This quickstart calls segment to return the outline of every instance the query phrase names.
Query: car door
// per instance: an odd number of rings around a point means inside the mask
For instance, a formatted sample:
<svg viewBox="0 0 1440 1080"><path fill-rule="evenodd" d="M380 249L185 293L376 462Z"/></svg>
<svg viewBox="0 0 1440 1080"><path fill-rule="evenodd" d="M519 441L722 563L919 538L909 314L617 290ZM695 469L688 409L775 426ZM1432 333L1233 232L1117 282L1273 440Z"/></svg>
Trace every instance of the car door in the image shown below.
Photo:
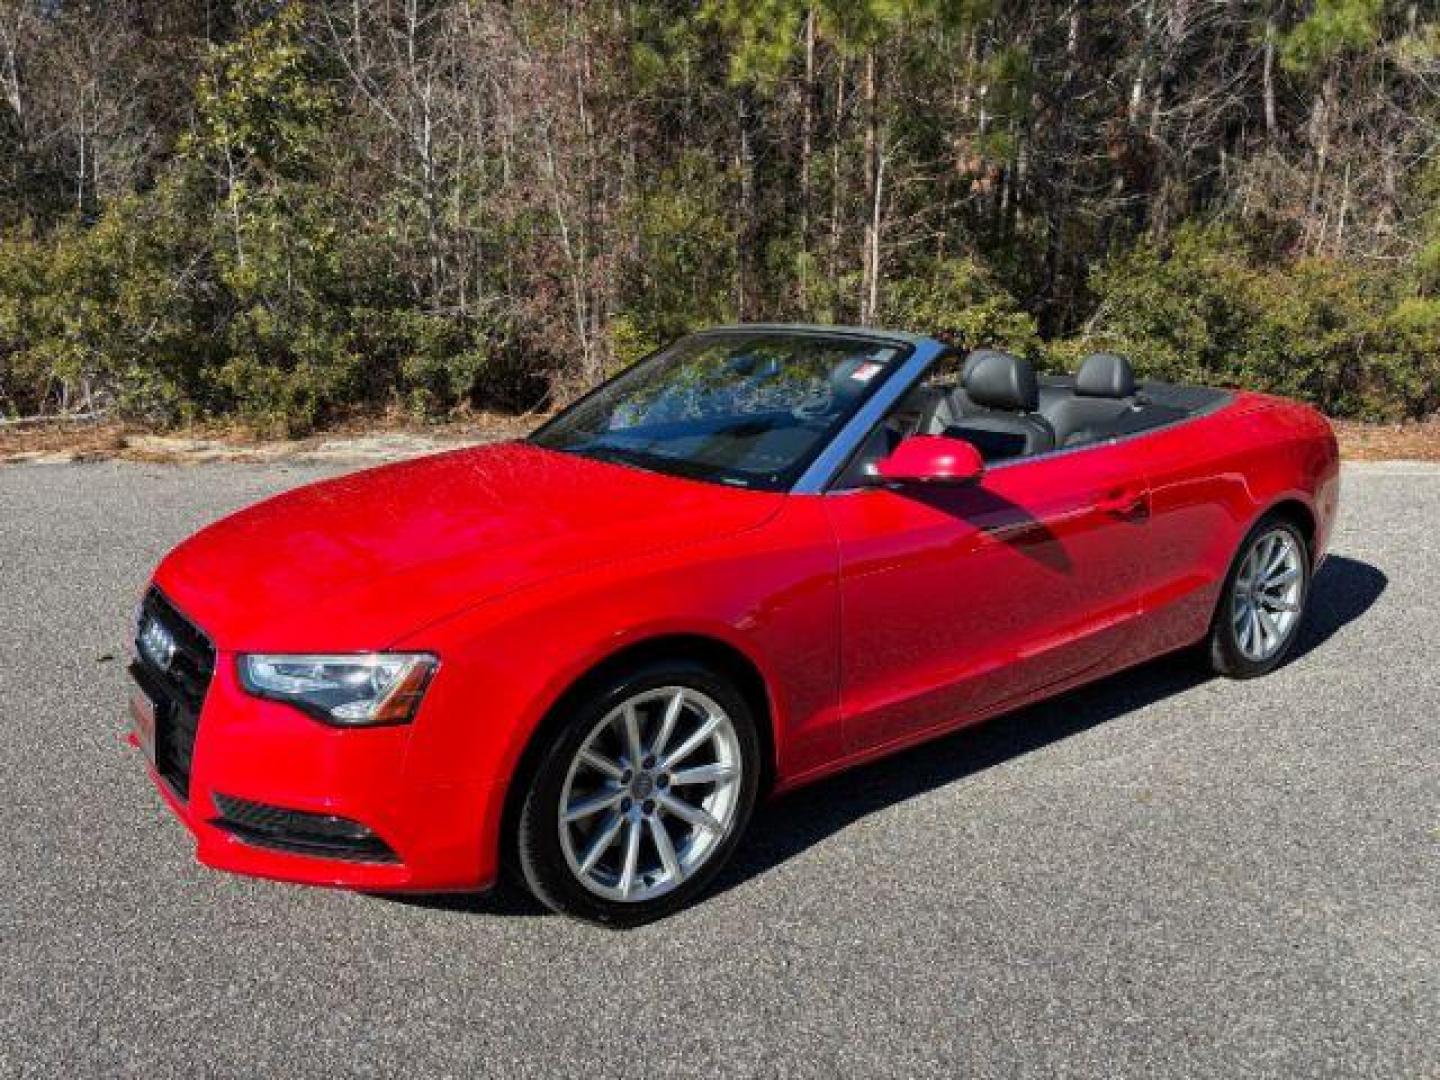
<svg viewBox="0 0 1440 1080"><path fill-rule="evenodd" d="M1119 447L1101 446L1007 463L988 469L977 482L962 486L862 487L827 495L825 507L839 547L841 601L842 707L847 745L852 752L900 741L992 711L1087 672L1099 672L1115 654L1138 608L1140 569L1146 557L1148 493L1145 480Z"/></svg>

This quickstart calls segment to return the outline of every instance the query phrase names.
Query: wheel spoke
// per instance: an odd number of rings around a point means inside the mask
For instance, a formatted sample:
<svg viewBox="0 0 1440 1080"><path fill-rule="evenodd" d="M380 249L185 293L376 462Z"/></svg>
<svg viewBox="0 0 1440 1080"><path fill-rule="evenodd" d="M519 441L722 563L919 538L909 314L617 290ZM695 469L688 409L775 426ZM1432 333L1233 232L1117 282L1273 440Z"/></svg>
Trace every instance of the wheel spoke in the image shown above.
<svg viewBox="0 0 1440 1080"><path fill-rule="evenodd" d="M684 692L677 690L668 701L659 731L651 746L651 752L657 759L662 757L682 713L685 701Z"/></svg>
<svg viewBox="0 0 1440 1080"><path fill-rule="evenodd" d="M1272 549L1270 557L1265 566L1264 577L1268 578L1277 572L1288 558L1289 554L1289 541L1277 534L1272 539Z"/></svg>
<svg viewBox="0 0 1440 1080"><path fill-rule="evenodd" d="M716 763L674 772L670 779L671 786L679 786L710 783L721 783L731 780L736 774L734 767L723 763Z"/></svg>
<svg viewBox="0 0 1440 1080"><path fill-rule="evenodd" d="M563 816L565 822L571 823L593 815L618 803L623 796L623 789L606 787L599 792L567 806Z"/></svg>
<svg viewBox="0 0 1440 1080"><path fill-rule="evenodd" d="M629 820L626 838L624 858L618 886L622 896L628 897L634 884L638 864L643 825L639 818Z"/></svg>
<svg viewBox="0 0 1440 1080"><path fill-rule="evenodd" d="M1263 654L1267 647L1257 611L1253 605L1249 608L1249 634L1250 644L1249 648L1252 654L1258 657Z"/></svg>
<svg viewBox="0 0 1440 1080"><path fill-rule="evenodd" d="M1253 610L1253 616L1258 636L1258 647L1257 651L1261 657L1268 655L1273 649L1271 633L1272 628L1265 619L1257 605Z"/></svg>
<svg viewBox="0 0 1440 1080"><path fill-rule="evenodd" d="M1270 558L1274 553L1274 536L1267 536L1256 545L1256 576L1263 577L1267 566L1270 566Z"/></svg>
<svg viewBox="0 0 1440 1080"><path fill-rule="evenodd" d="M609 779L618 782L622 775L622 770L619 765L590 748L585 748L580 755L580 761L590 768L603 774Z"/></svg>
<svg viewBox="0 0 1440 1080"><path fill-rule="evenodd" d="M1288 585L1298 577L1300 570L1296 567L1289 567L1281 570L1267 578L1262 587L1262 591L1272 591Z"/></svg>
<svg viewBox="0 0 1440 1080"><path fill-rule="evenodd" d="M579 863L581 873L589 873L605 852L613 844L626 818L614 811L593 837Z"/></svg>
<svg viewBox="0 0 1440 1080"><path fill-rule="evenodd" d="M644 756L643 744L640 736L638 711L633 703L627 703L623 711L623 718L626 742L628 763L632 768L638 768Z"/></svg>
<svg viewBox="0 0 1440 1080"><path fill-rule="evenodd" d="M1280 598L1267 596L1261 598L1261 603L1263 607L1273 612L1295 612L1299 610L1298 603Z"/></svg>
<svg viewBox="0 0 1440 1080"><path fill-rule="evenodd" d="M720 717L708 714L706 719L696 731L688 738L672 753L667 755L660 768L667 770L691 754L710 738L720 724Z"/></svg>
<svg viewBox="0 0 1440 1080"><path fill-rule="evenodd" d="M1254 574L1254 552L1242 563L1241 569L1236 578L1235 589L1237 596L1249 592Z"/></svg>
<svg viewBox="0 0 1440 1080"><path fill-rule="evenodd" d="M678 883L685 875L675 851L673 843L665 826L658 816L650 816L649 823L652 839L659 853L664 870L672 882Z"/></svg>
<svg viewBox="0 0 1440 1080"><path fill-rule="evenodd" d="M716 834L723 832L723 825L707 812L665 792L659 792L656 799L664 809L692 825Z"/></svg>
<svg viewBox="0 0 1440 1080"><path fill-rule="evenodd" d="M1264 544L1257 544L1250 551L1245 561L1240 577L1247 590L1252 587L1256 579L1262 574L1264 565Z"/></svg>

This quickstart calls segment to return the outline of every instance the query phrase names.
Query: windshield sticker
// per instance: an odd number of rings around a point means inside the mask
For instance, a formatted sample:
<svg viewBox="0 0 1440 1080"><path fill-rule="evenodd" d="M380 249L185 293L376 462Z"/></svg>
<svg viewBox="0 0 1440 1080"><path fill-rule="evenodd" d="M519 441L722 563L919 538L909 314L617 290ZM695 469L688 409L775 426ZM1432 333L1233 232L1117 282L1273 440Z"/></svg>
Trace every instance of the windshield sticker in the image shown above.
<svg viewBox="0 0 1440 1080"><path fill-rule="evenodd" d="M880 364L872 361L868 361L858 366L851 374L851 379L863 383L867 383L884 368Z"/></svg>

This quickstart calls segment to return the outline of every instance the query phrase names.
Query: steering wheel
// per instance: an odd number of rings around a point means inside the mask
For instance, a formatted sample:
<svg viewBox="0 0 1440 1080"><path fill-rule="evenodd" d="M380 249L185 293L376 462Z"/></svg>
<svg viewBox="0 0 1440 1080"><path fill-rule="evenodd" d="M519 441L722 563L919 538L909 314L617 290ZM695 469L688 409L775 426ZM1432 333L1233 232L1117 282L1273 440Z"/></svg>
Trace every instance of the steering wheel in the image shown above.
<svg viewBox="0 0 1440 1080"><path fill-rule="evenodd" d="M835 404L835 394L833 388L827 383L821 383L803 399L791 408L791 414L803 423L811 423L824 419L832 410Z"/></svg>

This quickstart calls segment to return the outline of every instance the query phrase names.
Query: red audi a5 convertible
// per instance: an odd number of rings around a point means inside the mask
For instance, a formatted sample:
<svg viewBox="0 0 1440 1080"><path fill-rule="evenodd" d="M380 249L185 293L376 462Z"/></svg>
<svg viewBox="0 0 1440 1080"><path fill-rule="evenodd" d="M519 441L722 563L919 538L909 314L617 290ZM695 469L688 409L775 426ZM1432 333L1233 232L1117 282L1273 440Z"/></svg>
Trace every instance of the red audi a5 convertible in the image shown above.
<svg viewBox="0 0 1440 1080"><path fill-rule="evenodd" d="M691 335L609 381L523 440L385 466L287 492L205 528L165 557L139 607L135 629L133 735L166 802L195 834L202 863L240 873L372 891L484 890L507 870L552 909L609 925L634 925L684 906L708 885L738 845L757 800L1184 647L1225 676L1261 676L1290 653L1337 508L1337 448L1327 421L1309 407L1263 395L1139 381L1121 356L1092 354L1071 377L1038 377L1025 359L985 349L965 357L923 335L818 327L736 326Z"/></svg>

